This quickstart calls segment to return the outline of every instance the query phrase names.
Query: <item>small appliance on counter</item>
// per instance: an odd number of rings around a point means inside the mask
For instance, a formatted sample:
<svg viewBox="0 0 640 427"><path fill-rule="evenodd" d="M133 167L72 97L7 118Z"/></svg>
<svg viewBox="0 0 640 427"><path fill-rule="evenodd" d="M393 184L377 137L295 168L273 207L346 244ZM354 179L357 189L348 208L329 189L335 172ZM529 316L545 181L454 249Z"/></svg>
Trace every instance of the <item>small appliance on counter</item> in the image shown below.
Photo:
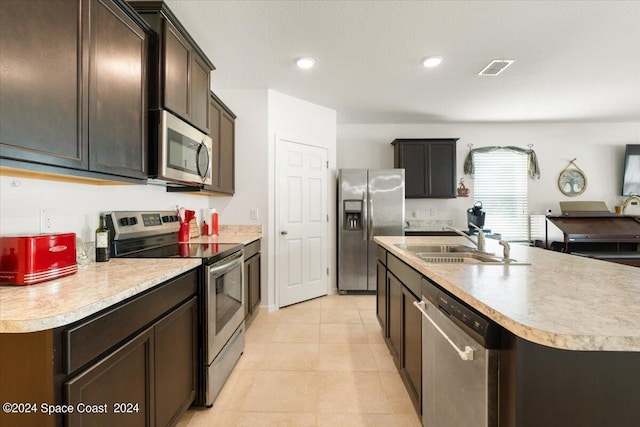
<svg viewBox="0 0 640 427"><path fill-rule="evenodd" d="M76 258L76 238L75 233L66 233L62 234L39 234L19 236L0 236L0 284L29 285L57 278L76 273L78 269Z"/></svg>
<svg viewBox="0 0 640 427"><path fill-rule="evenodd" d="M474 207L467 210L467 223L473 224L482 230L486 233L490 233L491 230L484 229L484 226L486 213L483 209L481 200L477 202L475 202ZM470 226L467 234L472 235L477 233L476 229Z"/></svg>

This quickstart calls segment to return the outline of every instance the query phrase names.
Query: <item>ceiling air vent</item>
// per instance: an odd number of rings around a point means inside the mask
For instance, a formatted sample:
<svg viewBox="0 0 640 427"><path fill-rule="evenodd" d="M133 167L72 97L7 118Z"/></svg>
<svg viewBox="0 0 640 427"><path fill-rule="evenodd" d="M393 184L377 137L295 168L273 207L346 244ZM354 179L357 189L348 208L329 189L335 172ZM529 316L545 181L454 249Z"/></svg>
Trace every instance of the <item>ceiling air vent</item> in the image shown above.
<svg viewBox="0 0 640 427"><path fill-rule="evenodd" d="M513 60L494 60L490 63L479 72L478 75L483 76L496 76L499 74L510 65L515 61Z"/></svg>

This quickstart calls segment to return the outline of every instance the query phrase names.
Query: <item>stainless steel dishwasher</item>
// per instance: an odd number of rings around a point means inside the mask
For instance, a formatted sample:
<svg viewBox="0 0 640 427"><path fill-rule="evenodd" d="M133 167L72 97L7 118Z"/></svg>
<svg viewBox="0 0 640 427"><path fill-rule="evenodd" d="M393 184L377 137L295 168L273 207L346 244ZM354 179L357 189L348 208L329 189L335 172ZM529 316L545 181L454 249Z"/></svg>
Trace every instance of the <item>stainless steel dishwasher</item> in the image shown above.
<svg viewBox="0 0 640 427"><path fill-rule="evenodd" d="M498 377L499 355L499 327L487 318L456 299L436 285L423 278L422 285L422 301L413 303L422 313L423 421L423 427L482 427L498 425Z"/></svg>

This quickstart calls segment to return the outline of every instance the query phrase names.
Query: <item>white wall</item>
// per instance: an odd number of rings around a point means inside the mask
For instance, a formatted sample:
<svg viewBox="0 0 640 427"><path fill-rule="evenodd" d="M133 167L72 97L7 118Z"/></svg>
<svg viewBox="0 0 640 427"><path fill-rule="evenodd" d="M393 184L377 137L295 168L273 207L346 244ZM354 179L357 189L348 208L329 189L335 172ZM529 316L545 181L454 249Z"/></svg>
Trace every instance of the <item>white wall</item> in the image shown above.
<svg viewBox="0 0 640 427"><path fill-rule="evenodd" d="M0 234L23 234L40 232L40 209L52 210L52 232L74 232L85 241L94 241L94 232L98 225L100 212L116 210L175 210L176 204L194 210L199 214L200 210L209 207L208 197L175 193L167 193L164 187L152 185L97 185L54 181L26 178L16 178L2 175L0 179Z"/></svg>
<svg viewBox="0 0 640 427"><path fill-rule="evenodd" d="M328 212L330 216L328 254L330 273L329 292L336 293L336 237L335 206L336 142L336 111L271 90L269 90L269 115L268 124L269 146L269 175L268 179L269 183L270 216L274 219L269 226L268 232L269 236L276 236L275 211L275 164L276 138L285 138L327 148L329 165L328 194L329 201ZM269 295L269 306L271 310L278 306L274 287ZM275 283L275 259L271 258L268 268L271 276L270 283ZM271 250L275 253L275 241L273 241Z"/></svg>
<svg viewBox="0 0 640 427"><path fill-rule="evenodd" d="M624 199L620 197L624 150L625 144L640 144L640 123L540 124L523 124L494 123L490 124L436 124L338 125L337 143L338 168L384 168L393 167L393 150L390 142L397 138L460 138L457 147L457 178L465 177L465 185L473 191L472 178L463 174L463 163L469 149L466 144L473 144L473 148L511 145L527 148L527 144L533 144L541 168L541 178L529 181L529 210L531 214L544 214L547 208L559 214L559 201L572 200L604 200L611 210ZM453 219L456 226L465 228L466 209L472 206L473 192L469 198L447 199L406 199L407 219L428 219L442 218ZM571 198L563 195L557 188L557 177L573 158L577 158L576 163L587 175L588 185L583 195Z"/></svg>
<svg viewBox="0 0 640 427"><path fill-rule="evenodd" d="M269 166L268 159L267 116L267 90L216 90L215 92L234 113L237 117L235 123L235 193L233 197L210 197L210 206L221 212L220 221L224 224L262 224L263 234L261 249L261 292L262 298L261 305L265 306L268 300L264 296L269 294L269 270L266 266L271 255L269 250L271 234L266 232L269 224L269 192L267 179ZM258 209L258 220L252 220L250 216L250 209Z"/></svg>
<svg viewBox="0 0 640 427"><path fill-rule="evenodd" d="M221 223L244 224L257 223L250 219L250 209L256 208L260 211L258 221L263 227L262 256L262 298L261 305L272 310L277 309L275 267L276 241L275 194L275 165L276 135L305 142L327 148L330 165L330 173L331 179L335 174L336 156L336 111L271 90L213 90L237 116L235 125L236 163L236 194L232 197L210 198L210 205L221 211ZM328 250L331 271L335 272L335 225L335 218L331 215ZM329 179L329 214L335 211L335 187ZM330 288L335 291L336 286L334 274L331 274Z"/></svg>

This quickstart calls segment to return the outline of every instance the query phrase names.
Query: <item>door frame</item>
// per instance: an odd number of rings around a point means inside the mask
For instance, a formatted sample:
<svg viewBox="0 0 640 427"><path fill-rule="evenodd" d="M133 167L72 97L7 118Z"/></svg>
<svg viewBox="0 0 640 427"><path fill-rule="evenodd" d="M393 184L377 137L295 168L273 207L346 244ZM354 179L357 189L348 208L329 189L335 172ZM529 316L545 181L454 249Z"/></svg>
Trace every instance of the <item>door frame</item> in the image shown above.
<svg viewBox="0 0 640 427"><path fill-rule="evenodd" d="M279 172L281 166L280 162L283 148L281 142L289 142L325 150L328 161L329 148L317 145L311 143L301 142L295 138L290 138L279 134L275 134L274 177L274 212L272 226L273 227L274 249L273 263L275 272L274 295L275 310L280 310L280 280L282 273L280 265L281 241L278 236L280 229L280 216L281 212L279 200L280 196L280 192L281 176ZM331 236L330 221L325 221L325 227L327 246L326 250L327 260L327 267L331 273L331 250L330 246ZM325 170L327 189L327 214L330 219L330 210L332 206L330 202L331 193L330 189L331 181L330 170L327 166ZM331 275L327 275L326 287L327 295L331 292Z"/></svg>

